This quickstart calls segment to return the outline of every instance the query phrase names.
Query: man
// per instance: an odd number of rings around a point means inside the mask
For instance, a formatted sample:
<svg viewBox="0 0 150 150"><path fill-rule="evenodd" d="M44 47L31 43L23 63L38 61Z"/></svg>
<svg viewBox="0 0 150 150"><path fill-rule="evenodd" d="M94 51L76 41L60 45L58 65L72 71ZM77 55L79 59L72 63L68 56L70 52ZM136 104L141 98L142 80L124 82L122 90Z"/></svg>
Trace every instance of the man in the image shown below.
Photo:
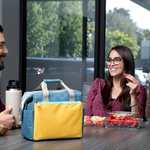
<svg viewBox="0 0 150 150"><path fill-rule="evenodd" d="M9 125L9 129L12 129L13 125L14 125L15 119L14 115L10 114L8 113L10 113L12 108L10 107L5 110L5 105L3 105L1 99L0 100L0 121L6 121L10 123ZM4 69L4 62L3 58L7 57L6 56L7 53L8 55L8 49L6 48L4 35L3 34L3 29L1 25L0 26L0 70Z"/></svg>

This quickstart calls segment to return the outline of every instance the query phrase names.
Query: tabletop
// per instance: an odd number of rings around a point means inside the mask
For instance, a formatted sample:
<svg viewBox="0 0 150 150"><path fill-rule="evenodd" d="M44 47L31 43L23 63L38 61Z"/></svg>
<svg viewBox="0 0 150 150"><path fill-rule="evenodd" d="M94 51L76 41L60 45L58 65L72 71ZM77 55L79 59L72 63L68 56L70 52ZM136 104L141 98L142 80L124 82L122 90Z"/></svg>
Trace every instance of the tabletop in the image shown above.
<svg viewBox="0 0 150 150"><path fill-rule="evenodd" d="M84 133L82 138L80 139L55 140L45 141L39 141L37 142L28 140L24 138L21 134L21 129L17 129L9 130L5 135L0 137L0 150L33 150L64 150L114 150L149 150L150 148L150 126L147 122L143 122L141 128L135 130L129 129L113 129L102 127L84 127Z"/></svg>

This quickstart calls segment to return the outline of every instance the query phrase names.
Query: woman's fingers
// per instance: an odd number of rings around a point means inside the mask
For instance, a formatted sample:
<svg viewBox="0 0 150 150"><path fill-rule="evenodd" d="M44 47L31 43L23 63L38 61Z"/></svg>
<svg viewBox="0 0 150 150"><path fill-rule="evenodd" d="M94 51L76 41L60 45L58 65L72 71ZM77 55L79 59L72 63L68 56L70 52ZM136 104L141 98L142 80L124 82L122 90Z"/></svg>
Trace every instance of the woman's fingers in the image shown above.
<svg viewBox="0 0 150 150"><path fill-rule="evenodd" d="M130 87L130 95L136 95L136 90L139 84L135 77L131 75L127 75L126 80L127 78L128 83L126 85Z"/></svg>
<svg viewBox="0 0 150 150"><path fill-rule="evenodd" d="M126 76L126 78L128 82L132 82L134 84L138 84L138 82L135 77L129 74Z"/></svg>

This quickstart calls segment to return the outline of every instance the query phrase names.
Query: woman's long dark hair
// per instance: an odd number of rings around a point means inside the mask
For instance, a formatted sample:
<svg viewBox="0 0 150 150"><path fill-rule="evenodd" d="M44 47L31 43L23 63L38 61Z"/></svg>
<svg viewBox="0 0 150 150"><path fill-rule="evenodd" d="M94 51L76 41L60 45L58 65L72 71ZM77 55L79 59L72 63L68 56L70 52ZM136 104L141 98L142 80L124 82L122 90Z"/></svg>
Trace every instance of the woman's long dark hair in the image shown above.
<svg viewBox="0 0 150 150"><path fill-rule="evenodd" d="M132 74L130 75L135 76L134 71L135 66L134 63L134 58L132 53L130 49L124 46L116 46L112 48L108 55L108 59L110 54L110 53L113 49L114 50L122 57L124 64L124 68L123 73ZM111 106L110 93L112 89L113 85L113 78L108 71L108 74L106 82L104 88L102 90L103 106L109 110L111 110ZM119 100L121 104L122 102L123 106L123 110L125 111L129 111L131 110L130 105L130 96L129 92L130 90L128 86L126 86L127 81L126 80L123 76L123 74L121 80L120 85L122 89L122 95L121 93Z"/></svg>

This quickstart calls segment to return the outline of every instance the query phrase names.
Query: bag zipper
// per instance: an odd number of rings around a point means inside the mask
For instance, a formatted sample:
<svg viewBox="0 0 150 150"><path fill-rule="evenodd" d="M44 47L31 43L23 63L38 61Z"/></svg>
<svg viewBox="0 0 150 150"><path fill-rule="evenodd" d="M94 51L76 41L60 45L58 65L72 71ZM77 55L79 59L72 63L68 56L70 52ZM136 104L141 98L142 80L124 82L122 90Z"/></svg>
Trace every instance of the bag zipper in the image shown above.
<svg viewBox="0 0 150 150"><path fill-rule="evenodd" d="M37 103L37 107L39 107L41 102L39 100Z"/></svg>
<svg viewBox="0 0 150 150"><path fill-rule="evenodd" d="M37 103L37 107L40 107L40 104L69 104L73 103L71 104L76 103L81 103L81 101L75 101L71 102L73 101L69 101L55 102L44 102L38 101Z"/></svg>

